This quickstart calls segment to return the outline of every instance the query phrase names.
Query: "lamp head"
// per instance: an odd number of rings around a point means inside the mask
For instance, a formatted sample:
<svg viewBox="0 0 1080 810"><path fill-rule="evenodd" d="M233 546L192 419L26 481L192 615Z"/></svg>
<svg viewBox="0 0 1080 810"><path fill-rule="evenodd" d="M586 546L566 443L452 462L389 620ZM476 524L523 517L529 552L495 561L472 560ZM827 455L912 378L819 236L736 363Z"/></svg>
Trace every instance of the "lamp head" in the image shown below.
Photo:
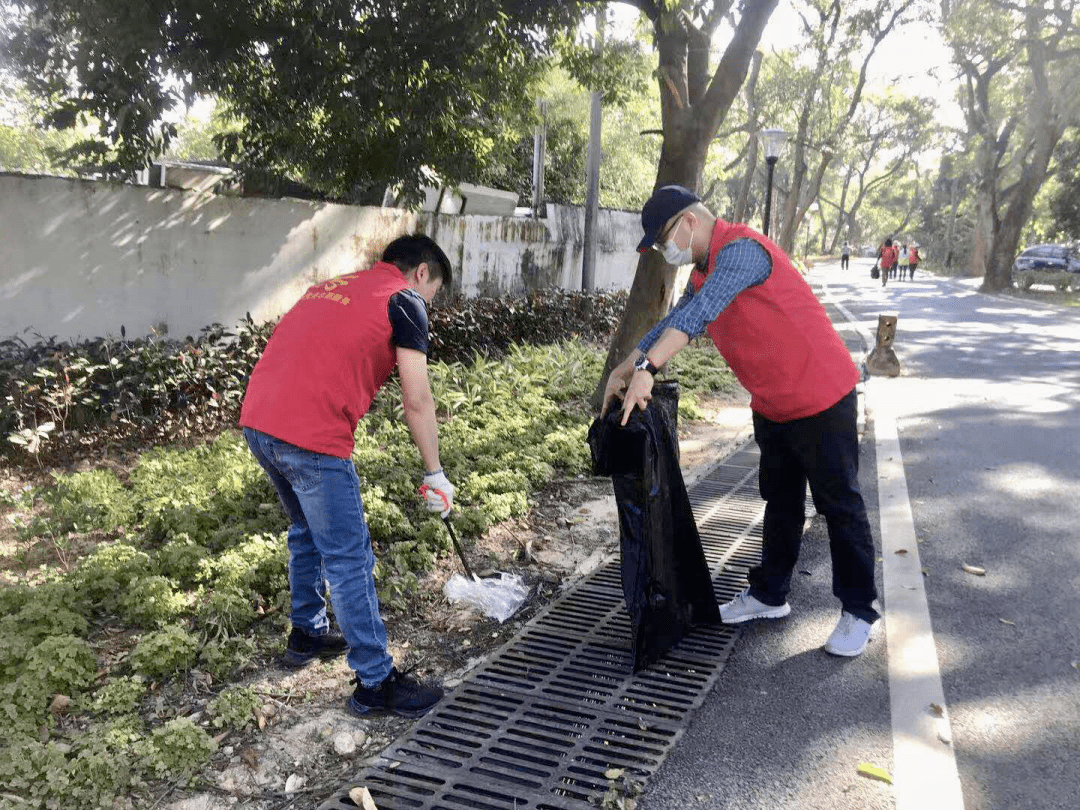
<svg viewBox="0 0 1080 810"><path fill-rule="evenodd" d="M760 135L765 154L766 160L771 163L775 163L786 139L787 135L782 129L767 129L761 131Z"/></svg>

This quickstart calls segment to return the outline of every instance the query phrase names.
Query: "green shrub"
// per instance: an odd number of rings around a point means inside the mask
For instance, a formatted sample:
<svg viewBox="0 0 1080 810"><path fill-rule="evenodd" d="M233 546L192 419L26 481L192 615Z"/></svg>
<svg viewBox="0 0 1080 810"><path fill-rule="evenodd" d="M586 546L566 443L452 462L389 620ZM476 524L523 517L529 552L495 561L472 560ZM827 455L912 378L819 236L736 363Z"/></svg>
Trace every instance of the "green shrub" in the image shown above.
<svg viewBox="0 0 1080 810"><path fill-rule="evenodd" d="M269 535L257 534L247 538L230 550L213 559L205 560L200 570L200 579L205 582L213 582L216 588L234 588L240 590L250 590L269 598L288 585L288 571L289 555L285 535Z"/></svg>
<svg viewBox="0 0 1080 810"><path fill-rule="evenodd" d="M71 696L76 695L92 683L97 670L97 659L88 643L83 639L70 635L54 635L43 640L30 650L26 657L25 666L20 678L25 678L38 689L46 705L50 702L54 694L59 693Z"/></svg>
<svg viewBox="0 0 1080 810"><path fill-rule="evenodd" d="M49 509L53 530L58 533L70 531L111 530L132 525L136 516L135 507L130 494L114 473L104 470L92 470L68 475L53 473L54 486L45 490L42 499Z"/></svg>
<svg viewBox="0 0 1080 810"><path fill-rule="evenodd" d="M0 748L0 782L10 794L21 798L23 803L4 805L13 808L112 808L117 798L130 794L131 788L141 783L141 768L135 756L137 746L141 740L141 734L130 720L122 720L96 727L76 738L69 752L54 742L42 743L28 736L9 740L9 745Z"/></svg>
<svg viewBox="0 0 1080 810"><path fill-rule="evenodd" d="M121 617L135 627L144 628L158 627L175 621L188 609L188 601L183 594L177 592L171 580L165 576L156 575L138 577L132 580L128 586L118 597L118 606Z"/></svg>
<svg viewBox="0 0 1080 810"><path fill-rule="evenodd" d="M85 451L71 428L79 428L100 443L133 440L166 441L235 424L246 381L274 326L271 321L257 326L249 317L239 324L236 334L228 332L218 323L204 328L198 337L177 341L154 337L133 340L100 338L76 343L41 337L32 345L17 337L0 341L0 393L7 407L0 409L0 434L5 436L50 421L60 428L44 442L47 449Z"/></svg>
<svg viewBox="0 0 1080 810"><path fill-rule="evenodd" d="M239 669L250 661L256 650L255 644L251 639L241 636L232 636L208 641L200 652L197 666L201 670L209 674L215 682L224 682Z"/></svg>
<svg viewBox="0 0 1080 810"><path fill-rule="evenodd" d="M171 720L151 733L150 738L140 745L140 750L153 774L158 777L183 780L191 777L207 763L216 749L216 745L207 732L195 724L190 718L182 717Z"/></svg>
<svg viewBox="0 0 1080 810"><path fill-rule="evenodd" d="M254 723L254 710L263 704L261 699L251 687L231 687L224 690L211 701L208 707L208 711L213 720L214 726L220 729L229 729L241 731Z"/></svg>
<svg viewBox="0 0 1080 810"><path fill-rule="evenodd" d="M196 618L208 637L219 639L242 633L254 622L257 616L250 593L245 589L234 586L215 587L201 595L196 606Z"/></svg>
<svg viewBox="0 0 1080 810"><path fill-rule="evenodd" d="M599 341L607 339L617 326L626 302L626 293L602 291L580 292L549 289L529 293L522 297L481 297L466 299L461 297L441 302L429 310L431 334L431 359L448 362L469 360L474 354L492 357L500 356L516 344L547 345L578 337Z"/></svg>
<svg viewBox="0 0 1080 810"><path fill-rule="evenodd" d="M70 580L77 590L95 605L108 609L116 609L123 594L133 580L151 573L150 557L127 542L118 541L99 545L74 571Z"/></svg>
<svg viewBox="0 0 1080 810"><path fill-rule="evenodd" d="M192 449L158 448L143 454L130 477L133 496L139 504L147 539L155 544L186 535L199 544L211 545L208 540L217 530L242 523L251 523L271 531L283 529L284 517L280 510L267 512L259 508L260 504L276 497L268 480L255 461L242 438L227 432L210 443Z"/></svg>
<svg viewBox="0 0 1080 810"><path fill-rule="evenodd" d="M28 737L17 738L6 740L6 745L0 747L0 783L5 791L26 800L27 804L23 805L13 803L6 806L13 808L24 806L36 808L61 807L59 803L48 804L50 799L65 797L72 790L67 758L62 749L52 742L45 744Z"/></svg>
<svg viewBox="0 0 1080 810"><path fill-rule="evenodd" d="M141 700L146 693L147 687L145 679L140 675L133 676L121 676L111 680L96 692L89 707L95 712L107 715L126 715L134 713Z"/></svg>
<svg viewBox="0 0 1080 810"><path fill-rule="evenodd" d="M170 625L146 635L137 643L130 656L129 662L134 672L152 678L166 677L188 669L195 659L199 645L198 639L180 625Z"/></svg>
<svg viewBox="0 0 1080 810"><path fill-rule="evenodd" d="M204 561L211 557L211 552L207 547L195 542L188 534L183 533L170 540L152 555L153 570L157 574L168 577L175 582L178 587L185 588L191 587L197 582Z"/></svg>

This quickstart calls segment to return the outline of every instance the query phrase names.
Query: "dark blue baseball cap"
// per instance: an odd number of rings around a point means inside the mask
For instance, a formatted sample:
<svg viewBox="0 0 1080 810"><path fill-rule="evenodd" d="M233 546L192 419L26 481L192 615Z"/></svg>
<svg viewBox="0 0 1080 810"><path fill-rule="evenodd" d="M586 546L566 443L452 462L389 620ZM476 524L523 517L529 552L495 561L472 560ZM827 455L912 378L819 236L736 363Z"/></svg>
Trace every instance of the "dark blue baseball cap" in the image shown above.
<svg viewBox="0 0 1080 810"><path fill-rule="evenodd" d="M667 185L657 189L643 207L641 217L644 236L637 248L638 252L644 252L656 243L664 226L669 220L692 204L700 201L699 197L684 187L677 185Z"/></svg>

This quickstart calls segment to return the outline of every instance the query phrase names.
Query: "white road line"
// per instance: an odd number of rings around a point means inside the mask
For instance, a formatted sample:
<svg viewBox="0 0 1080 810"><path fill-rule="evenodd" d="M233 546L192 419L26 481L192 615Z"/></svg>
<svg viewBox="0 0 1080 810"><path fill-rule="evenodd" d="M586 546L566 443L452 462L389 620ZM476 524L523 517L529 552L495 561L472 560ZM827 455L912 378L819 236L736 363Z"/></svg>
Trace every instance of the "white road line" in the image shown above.
<svg viewBox="0 0 1080 810"><path fill-rule="evenodd" d="M893 773L896 810L963 810L963 800L930 618L895 418L889 411L888 397L882 396L882 380L868 387L869 406L873 418L877 463L879 508L882 546L885 618L894 756Z"/></svg>
<svg viewBox="0 0 1080 810"><path fill-rule="evenodd" d="M873 419L878 481L879 512L882 544L884 620L887 641L890 699L893 739L893 783L896 810L963 810L963 799L928 607L893 405L896 398L884 395L890 381L872 378L866 385L866 405ZM834 303L859 332L867 348L874 342L844 305L833 299ZM822 285L826 297L831 297L827 285Z"/></svg>

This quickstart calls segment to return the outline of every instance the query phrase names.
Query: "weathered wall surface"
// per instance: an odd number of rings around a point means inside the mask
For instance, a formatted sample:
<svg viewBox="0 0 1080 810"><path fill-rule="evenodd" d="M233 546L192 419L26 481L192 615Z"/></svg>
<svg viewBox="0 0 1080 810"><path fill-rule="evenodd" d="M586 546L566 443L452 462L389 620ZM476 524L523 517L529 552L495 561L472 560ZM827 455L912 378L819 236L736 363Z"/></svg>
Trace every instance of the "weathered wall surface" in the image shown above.
<svg viewBox="0 0 1080 810"><path fill-rule="evenodd" d="M0 174L0 337L27 331L69 339L119 334L121 324L132 337L163 329L174 338L192 334L211 322L234 326L247 311L259 322L282 314L311 283L370 265L388 241L403 233L423 231L436 239L455 263L455 287L468 295L520 292L545 287L580 288L583 209L551 206L546 220L490 216L415 214L396 209L235 197L79 180ZM598 219L597 287L628 290L636 267L640 222L634 213L601 210Z"/></svg>

